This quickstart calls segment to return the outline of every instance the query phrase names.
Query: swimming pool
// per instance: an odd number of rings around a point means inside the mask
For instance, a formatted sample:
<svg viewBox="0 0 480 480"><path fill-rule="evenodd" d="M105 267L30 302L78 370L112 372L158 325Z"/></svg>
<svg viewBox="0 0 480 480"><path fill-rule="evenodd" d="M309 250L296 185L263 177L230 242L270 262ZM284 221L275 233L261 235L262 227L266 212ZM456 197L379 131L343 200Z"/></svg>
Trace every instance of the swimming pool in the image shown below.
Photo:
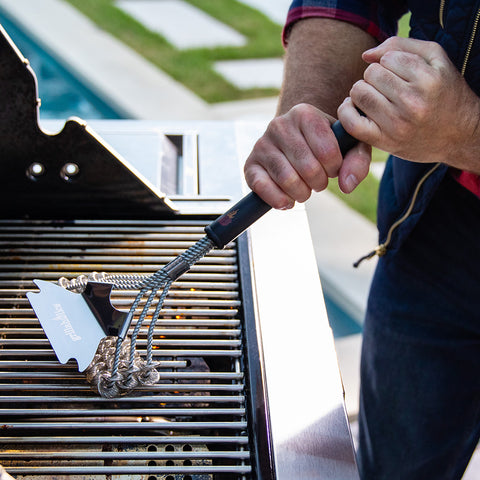
<svg viewBox="0 0 480 480"><path fill-rule="evenodd" d="M77 116L83 119L121 119L121 115L81 83L63 66L51 55L32 40L0 9L0 22L22 53L29 61L37 77L38 91L41 100L40 119L66 119L71 116Z"/></svg>

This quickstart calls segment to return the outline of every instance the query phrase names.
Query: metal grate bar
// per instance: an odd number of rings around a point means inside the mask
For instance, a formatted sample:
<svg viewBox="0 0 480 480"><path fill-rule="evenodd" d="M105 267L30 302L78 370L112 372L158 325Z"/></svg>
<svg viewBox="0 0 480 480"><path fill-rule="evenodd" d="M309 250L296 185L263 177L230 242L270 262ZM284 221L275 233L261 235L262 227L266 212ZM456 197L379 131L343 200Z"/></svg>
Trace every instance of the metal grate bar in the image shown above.
<svg viewBox="0 0 480 480"><path fill-rule="evenodd" d="M226 283L211 281L211 276L201 282L183 281L177 280L173 286L172 291L175 292L175 288L179 289L188 290L194 293L199 289L205 290L206 295L208 291L223 290L230 290L234 292L238 290L239 284L235 282L236 277L232 277L233 281ZM26 292L35 287L31 280L25 278L20 280L0 280L0 287L18 287L17 290L23 290ZM230 275L220 277L224 280L227 280ZM184 280L188 273L180 277ZM123 291L119 291L120 296Z"/></svg>
<svg viewBox="0 0 480 480"><path fill-rule="evenodd" d="M244 390L242 384L197 384L181 383L183 384L159 384L147 387L139 387L138 390L140 393L149 392L153 393L158 392L174 392L172 393L185 392L206 391L210 392L214 391L237 392ZM14 391L18 393L22 391L32 391L36 392L49 391L60 391L65 394L68 399L68 393L79 392L84 392L93 394L89 386L83 385L69 385L67 393L65 386L61 384L35 384L30 384L19 385L7 384L0 384L0 387L3 392L10 391ZM17 397L11 397L12 402Z"/></svg>
<svg viewBox="0 0 480 480"><path fill-rule="evenodd" d="M73 380L80 378L83 379L83 375L78 372L71 374L61 372L57 373L53 372L0 372L0 379L34 379ZM220 372L161 372L161 378L164 379L211 379L238 380L243 378L243 374L228 373Z"/></svg>
<svg viewBox="0 0 480 480"><path fill-rule="evenodd" d="M81 272L106 271L113 272L127 272L152 273L165 265L157 263L149 264L146 262L140 265L133 265L129 262L124 264L118 263L107 264L101 263L87 263L81 259L77 259L75 265L76 271ZM237 269L229 265L203 265L200 263L193 266L190 271L192 274L196 272L208 273L210 272L217 273L229 273ZM61 263L49 263L47 264L32 263L28 265L29 270L33 272L41 271L47 268L51 271L56 272L64 272L65 265ZM25 264L19 264L12 263L1 267L1 270L8 269L9 272L17 270L25 271ZM57 258L56 261L61 260Z"/></svg>
<svg viewBox="0 0 480 480"><path fill-rule="evenodd" d="M241 357L242 351L238 349L227 350L221 349L210 350L202 349L195 350L185 349L157 349L155 352L157 356L170 356L175 357L179 356L184 357L206 357L210 356L215 357L215 356L236 358ZM19 357L26 358L24 357L32 358L38 356L43 356L55 357L54 352L50 349L37 349L33 350L27 349L10 349L8 350L0 348L0 357Z"/></svg>
<svg viewBox="0 0 480 480"><path fill-rule="evenodd" d="M21 459L26 458L36 460L78 459L103 460L118 460L118 453L114 452L94 452L90 451L82 452L62 452L39 451L35 452L0 452L0 458L17 459ZM139 452L131 451L124 454L124 458L139 460L147 459L151 460L170 459L184 459L187 455L183 452L171 452L165 451L157 452ZM228 453L220 451L208 451L204 452L189 452L187 456L191 459L227 458L245 459L249 459L249 453L244 451L232 452Z"/></svg>
<svg viewBox="0 0 480 480"><path fill-rule="evenodd" d="M48 410L31 408L27 409L13 408L8 409L0 409L0 415L25 416L56 416L60 417L65 416L96 416L100 415L107 416L147 416L158 415L158 408L150 409L123 409L119 408L115 409L76 409L72 408L66 409L50 409ZM245 415L245 409L241 408L214 408L181 408L175 409L162 407L162 415L167 416L176 416L187 415L191 416L208 415L225 415L238 416ZM209 399L204 399L205 403Z"/></svg>
<svg viewBox="0 0 480 480"><path fill-rule="evenodd" d="M7 444L13 444L21 442L31 444L63 444L67 445L72 444L152 444L162 444L167 446L173 444L237 444L244 445L248 444L249 439L247 435L241 434L232 436L222 435L208 436L204 435L186 436L171 436L166 440L164 436L147 436L137 435L131 436L127 435L117 436L104 435L100 436L92 436L86 435L78 436L34 436L24 437L10 436L2 437L2 443Z"/></svg>
<svg viewBox="0 0 480 480"><path fill-rule="evenodd" d="M27 281L25 271L11 272L0 272L0 279L14 279L19 282L25 282L22 284L27 284L30 286L31 282L30 277L56 282L58 278L63 276L68 277L70 276L75 277L81 274L89 273L93 270L80 270L76 268L73 270L66 270L53 272L43 271L34 271L30 269L28 273L28 277ZM185 280L200 282L199 281L207 282L232 281L232 286L237 278L236 274L203 273L195 273L191 271L181 276ZM132 272L147 273L153 272L153 270L143 271L140 272L140 266L137 270L133 265L129 265L120 271L107 270L110 272L118 273L123 272L130 273ZM29 266L24 266L24 270ZM208 289L208 284L204 287ZM43 267L48 268L48 266Z"/></svg>
<svg viewBox="0 0 480 480"><path fill-rule="evenodd" d="M240 321L237 319L209 319L211 318L201 319L197 319L192 320L188 319L162 319L158 321L158 326L164 326L189 327L193 326L206 327L228 327L235 328L240 325ZM27 318L21 318L15 317L14 323L11 318L0 319L0 326L5 325L10 325L12 324L26 326L38 325L37 319ZM134 321L133 325L135 325Z"/></svg>
<svg viewBox="0 0 480 480"><path fill-rule="evenodd" d="M161 346L163 347L168 346L213 347L241 347L241 340L222 340L204 339L200 340L182 339L155 339L153 342L154 347ZM37 346L44 347L50 345L48 339L12 339L0 339L0 347L7 347L10 345L19 345L33 347ZM144 340L139 339L137 343L140 346L145 346L147 342Z"/></svg>
<svg viewBox="0 0 480 480"><path fill-rule="evenodd" d="M136 466L79 466L57 467L50 466L44 467L11 467L7 470L13 475L90 475L152 475L159 474L163 475L168 474L209 474L230 473L239 475L252 472L250 466L222 466L224 465L212 466L181 467L173 466L152 466L144 467Z"/></svg>
<svg viewBox="0 0 480 480"><path fill-rule="evenodd" d="M221 309L184 309L180 308L176 309L167 309L162 310L163 315L171 317L180 316L195 316L214 317L212 316L229 317L234 316L239 313L235 310ZM4 309L0 308L0 315L7 315L8 313L17 313L20 315L24 316L31 312L31 309L25 308L24 309L20 308L17 309L13 312L9 309ZM148 313L152 314L154 309L150 309ZM112 300L112 304L116 305L116 301Z"/></svg>
<svg viewBox="0 0 480 480"><path fill-rule="evenodd" d="M120 430L124 431L131 430L166 430L170 431L181 430L198 430L213 429L242 430L247 428L247 423L239 421L211 422L193 422L189 421L179 422L170 422L160 421L144 422L140 421L136 418L132 418L131 422L120 421L116 422L102 421L105 419L97 419L93 422L89 421L81 422L72 421L64 422L8 422L1 426L12 434L16 430L26 430L33 431L37 429L68 430L78 431L78 429L87 430ZM161 408L157 413L161 414Z"/></svg>
<svg viewBox="0 0 480 480"><path fill-rule="evenodd" d="M229 396L225 395L221 396L206 395L202 396L163 396L130 397L120 397L116 399L116 404L127 403L177 403L195 403L208 401L208 403L244 403L244 397L239 395L235 396ZM14 400L18 403L25 403L38 402L38 398L27 396L16 396ZM49 403L65 403L65 397L43 396L42 400ZM107 403L111 401L102 397L92 397L88 399L88 403ZM85 402L85 397L78 397L68 396L68 403L80 403ZM7 403L11 402L11 397L7 396L0 396L0 403Z"/></svg>

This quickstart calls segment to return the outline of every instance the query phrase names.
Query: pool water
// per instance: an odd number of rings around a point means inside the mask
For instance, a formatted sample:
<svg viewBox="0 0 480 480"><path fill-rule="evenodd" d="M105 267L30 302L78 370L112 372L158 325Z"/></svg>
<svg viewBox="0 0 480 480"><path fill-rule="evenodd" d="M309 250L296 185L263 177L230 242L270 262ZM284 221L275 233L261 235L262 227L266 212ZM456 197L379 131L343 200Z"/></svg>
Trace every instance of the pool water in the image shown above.
<svg viewBox="0 0 480 480"><path fill-rule="evenodd" d="M339 304L335 302L326 294L324 294L325 303L330 326L333 332L334 338L338 338L361 333L362 329L361 325L346 312Z"/></svg>
<svg viewBox="0 0 480 480"><path fill-rule="evenodd" d="M6 16L0 10L0 23L25 57L29 60L37 78L38 93L41 100L40 119L66 119L72 116L77 116L83 119L118 119L122 117L99 97L83 85L64 67L52 56L31 39Z"/></svg>

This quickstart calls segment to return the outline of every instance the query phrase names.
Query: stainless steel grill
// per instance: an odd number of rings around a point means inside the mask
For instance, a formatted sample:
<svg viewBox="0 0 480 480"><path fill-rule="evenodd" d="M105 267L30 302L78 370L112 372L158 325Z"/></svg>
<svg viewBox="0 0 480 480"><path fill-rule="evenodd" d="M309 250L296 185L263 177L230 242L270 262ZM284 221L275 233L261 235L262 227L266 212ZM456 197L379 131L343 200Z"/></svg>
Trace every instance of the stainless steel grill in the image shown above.
<svg viewBox="0 0 480 480"><path fill-rule="evenodd" d="M240 163L266 126L240 122L165 122L125 120L91 122L94 130L80 120L43 122L44 127L60 133L48 135L38 126L36 81L31 68L0 26L0 277L0 464L17 479L88 480L289 480L293 478L359 480L331 332L329 328L305 212L298 208L285 212L271 212L223 251L214 250L173 284L154 334L154 350L161 377L158 384L125 397L105 399L92 392L74 362L60 365L24 294L35 289L32 278L54 281L96 271L152 274L204 236L203 227L244 195ZM116 291L111 299L118 309L128 310L136 291ZM146 329L142 330L137 345L142 353L146 346ZM172 156L165 139L173 143L179 154Z"/></svg>
<svg viewBox="0 0 480 480"><path fill-rule="evenodd" d="M139 391L138 396L106 400L93 393L73 362L66 365L59 364L25 296L26 291L35 288L31 279L57 280L60 276L70 277L96 270L111 272L154 272L203 236L203 221L95 221L53 222L12 220L0 222L0 372L1 462L16 478L43 478L47 476L78 475L88 478L206 479L217 478L251 478L251 467L246 407L242 317L236 247L212 252L176 283L171 291L154 335L155 357L160 363L160 384ZM135 291L119 291L112 294L112 303L118 308L126 308L133 300ZM146 330L139 337L140 350L146 343Z"/></svg>

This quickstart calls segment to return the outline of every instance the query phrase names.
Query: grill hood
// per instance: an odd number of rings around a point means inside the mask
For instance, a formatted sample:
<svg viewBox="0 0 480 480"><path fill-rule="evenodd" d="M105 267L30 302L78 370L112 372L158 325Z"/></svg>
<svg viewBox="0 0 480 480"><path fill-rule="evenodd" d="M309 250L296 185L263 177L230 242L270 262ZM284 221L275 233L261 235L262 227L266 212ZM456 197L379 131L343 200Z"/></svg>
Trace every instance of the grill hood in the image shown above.
<svg viewBox="0 0 480 480"><path fill-rule="evenodd" d="M129 163L115 152L80 119L71 119L65 125L61 133L54 135L47 134L38 126L38 101L35 76L26 59L20 53L0 25L0 84L2 88L2 107L0 111L0 150L2 154L2 185L0 201L3 206L9 206L5 213L14 218L20 216L38 217L77 218L81 217L94 218L102 215L107 218L140 215L147 218L154 215L172 213L176 209L164 194L139 175Z"/></svg>

